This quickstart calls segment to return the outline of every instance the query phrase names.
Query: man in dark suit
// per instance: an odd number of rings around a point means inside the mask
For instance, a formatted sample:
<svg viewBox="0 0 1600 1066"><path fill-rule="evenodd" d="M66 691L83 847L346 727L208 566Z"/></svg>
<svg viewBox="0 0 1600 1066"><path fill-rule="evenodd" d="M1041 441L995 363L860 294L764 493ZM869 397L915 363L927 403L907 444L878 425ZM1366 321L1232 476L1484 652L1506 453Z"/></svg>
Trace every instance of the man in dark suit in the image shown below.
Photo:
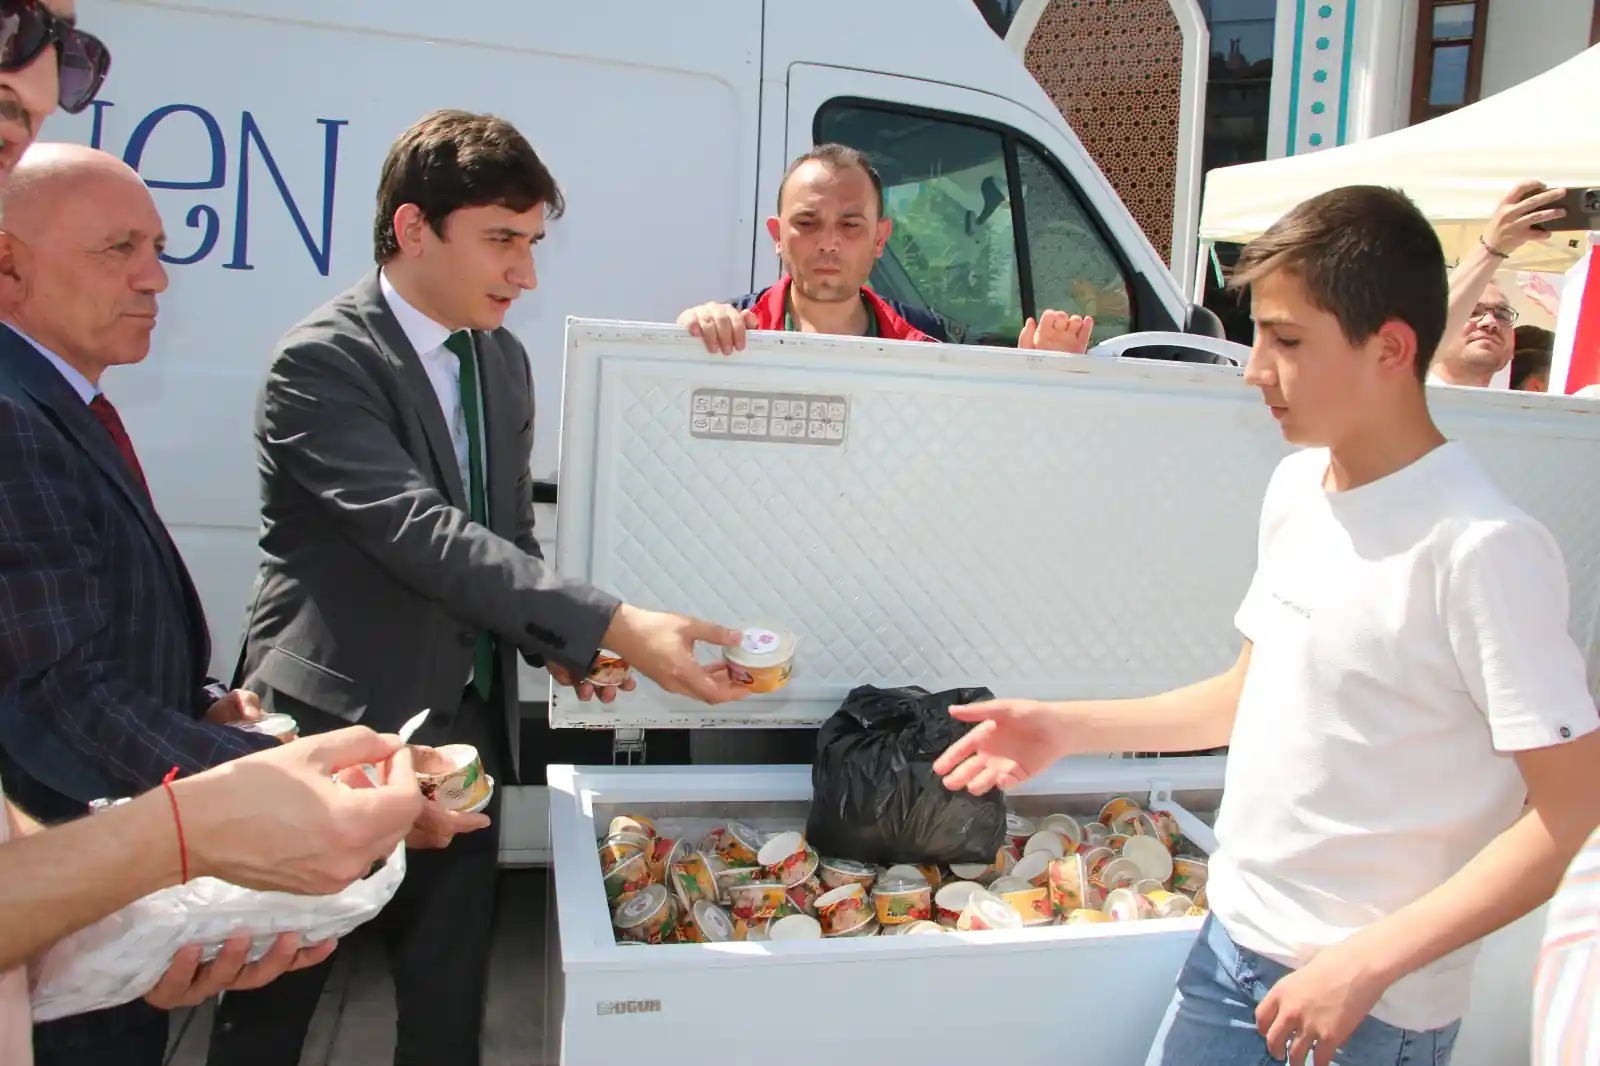
<svg viewBox="0 0 1600 1066"><path fill-rule="evenodd" d="M427 115L394 143L379 179L374 272L290 331L273 354L258 413L257 439L263 498L262 564L249 611L241 677L270 710L289 712L309 732L357 721L387 732L423 708L431 711L418 744L471 743L498 785L512 781L519 716L515 656L520 653L587 698L596 694L585 679L601 646L613 651L668 690L716 703L743 695L722 667L705 667L694 659L696 642L732 646L740 634L707 623L621 604L603 591L563 581L545 564L533 527L531 460L535 392L526 351L502 323L513 300L536 286L533 247L563 203L555 182L528 142L510 124L489 116L447 111ZM405 883L375 924L387 941L399 1012L396 1064L478 1064L498 850L495 825L499 791L482 814L433 814L408 842L437 849L411 853ZM222 1002L208 1060L217 1066L294 1066L326 972L320 967Z"/></svg>
<svg viewBox="0 0 1600 1066"><path fill-rule="evenodd" d="M194 773L274 743L222 724L256 712L254 696L223 693L205 677L210 644L201 606L181 558L157 515L131 442L100 382L107 367L140 363L149 352L158 296L165 288L162 221L141 178L114 156L74 145L37 145L18 164L0 199L0 750L7 789L19 806L46 822L82 815L91 799L137 794L156 786L171 771ZM144 1002L36 1027L34 1052L40 1065L160 1066L166 1045L167 1016ZM298 965L320 962L333 949L331 944L301 953Z"/></svg>

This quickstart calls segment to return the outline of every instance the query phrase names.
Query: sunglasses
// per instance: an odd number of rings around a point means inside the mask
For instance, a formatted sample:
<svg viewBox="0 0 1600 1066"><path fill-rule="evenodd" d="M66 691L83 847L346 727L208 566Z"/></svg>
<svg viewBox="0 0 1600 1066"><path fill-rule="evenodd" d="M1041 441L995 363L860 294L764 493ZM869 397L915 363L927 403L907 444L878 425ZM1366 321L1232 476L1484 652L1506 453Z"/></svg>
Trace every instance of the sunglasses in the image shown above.
<svg viewBox="0 0 1600 1066"><path fill-rule="evenodd" d="M73 22L53 13L39 0L0 0L0 73L13 73L30 65L48 48L53 46L58 53L59 107L70 114L80 113L92 102L102 87L110 66L110 51L99 39L76 28Z"/></svg>

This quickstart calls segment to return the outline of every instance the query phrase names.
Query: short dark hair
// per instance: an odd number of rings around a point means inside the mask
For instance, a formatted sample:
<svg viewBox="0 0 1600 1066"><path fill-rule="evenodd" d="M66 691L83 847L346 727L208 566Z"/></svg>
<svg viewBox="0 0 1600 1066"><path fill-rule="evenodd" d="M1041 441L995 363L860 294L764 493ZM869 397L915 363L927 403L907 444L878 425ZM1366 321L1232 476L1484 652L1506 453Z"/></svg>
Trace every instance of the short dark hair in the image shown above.
<svg viewBox="0 0 1600 1066"><path fill-rule="evenodd" d="M838 143L826 143L817 146L792 162L785 173L778 192L777 210L781 213L784 192L791 177L802 166L811 162L819 162L832 171L860 168L866 173L875 191L880 220L885 216L886 207L883 179L866 153L852 147Z"/></svg>
<svg viewBox="0 0 1600 1066"><path fill-rule="evenodd" d="M1448 276L1442 246L1434 229L1408 196L1398 190L1375 186L1346 186L1320 194L1297 205L1242 251L1230 283L1239 290L1281 269L1300 279L1314 307L1335 316L1349 342L1358 345L1373 336L1386 322L1399 320L1413 328L1418 346L1415 370L1419 380L1425 380L1428 366L1443 337L1448 305Z"/></svg>
<svg viewBox="0 0 1600 1066"><path fill-rule="evenodd" d="M435 233L443 236L446 219L459 208L499 205L521 214L543 203L551 220L564 211L564 198L554 179L531 145L510 123L495 116L456 110L437 110L422 117L393 143L384 163L379 182L374 232L374 257L380 265L392 260L401 251L394 228L395 211L407 203L416 204Z"/></svg>

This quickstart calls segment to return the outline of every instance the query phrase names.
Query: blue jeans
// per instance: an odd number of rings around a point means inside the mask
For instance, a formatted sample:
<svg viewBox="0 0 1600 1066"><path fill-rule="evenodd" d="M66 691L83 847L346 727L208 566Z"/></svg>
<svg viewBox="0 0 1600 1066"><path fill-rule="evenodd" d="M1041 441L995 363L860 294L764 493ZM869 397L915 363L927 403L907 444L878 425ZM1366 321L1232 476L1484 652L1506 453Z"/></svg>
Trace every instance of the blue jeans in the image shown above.
<svg viewBox="0 0 1600 1066"><path fill-rule="evenodd" d="M1274 985L1292 970L1235 945L1219 921L1208 918L1179 976L1177 990L1144 1066L1270 1066L1284 1061L1272 1057L1256 1026L1255 1011ZM1403 1030L1368 1016L1334 1057L1336 1066L1448 1066L1461 1022L1433 1031Z"/></svg>

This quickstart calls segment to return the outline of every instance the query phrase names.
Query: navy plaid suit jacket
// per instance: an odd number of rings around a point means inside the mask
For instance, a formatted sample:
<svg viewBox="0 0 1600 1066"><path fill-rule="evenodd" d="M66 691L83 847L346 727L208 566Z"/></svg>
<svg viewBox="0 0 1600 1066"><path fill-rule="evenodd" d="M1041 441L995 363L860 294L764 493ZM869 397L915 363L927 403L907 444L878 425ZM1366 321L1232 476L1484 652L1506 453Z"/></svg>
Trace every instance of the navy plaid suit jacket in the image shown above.
<svg viewBox="0 0 1600 1066"><path fill-rule="evenodd" d="M72 386L27 340L0 324L0 748L4 753L4 783L13 800L47 821L82 812L90 799L136 794L156 786L172 766L190 774L273 744L273 740L203 721L210 645L202 608L183 561L146 495L102 426ZM41 1026L35 1036L46 1045L112 1037L130 1017L152 1009L141 1004Z"/></svg>

